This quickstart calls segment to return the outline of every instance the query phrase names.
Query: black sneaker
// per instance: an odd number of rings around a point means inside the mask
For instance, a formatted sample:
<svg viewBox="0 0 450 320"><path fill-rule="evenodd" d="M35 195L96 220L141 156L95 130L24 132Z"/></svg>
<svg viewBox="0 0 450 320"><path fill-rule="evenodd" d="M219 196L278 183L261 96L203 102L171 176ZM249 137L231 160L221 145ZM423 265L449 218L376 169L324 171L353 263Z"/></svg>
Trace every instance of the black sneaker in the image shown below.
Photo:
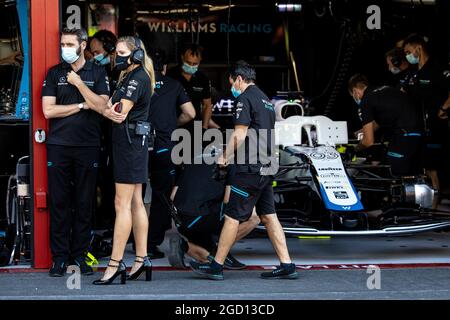
<svg viewBox="0 0 450 320"><path fill-rule="evenodd" d="M269 272L265 272L261 273L261 278L266 279L297 279L299 275L296 271L295 264L291 264L287 267L277 266L277 268Z"/></svg>
<svg viewBox="0 0 450 320"><path fill-rule="evenodd" d="M190 264L192 271L198 275L203 276L201 277L213 280L224 280L223 271L224 270L218 270L212 269L210 263L200 263L195 261L191 261Z"/></svg>
<svg viewBox="0 0 450 320"><path fill-rule="evenodd" d="M246 268L247 266L239 261L233 256L229 253L226 258L224 262L224 267L225 269L234 270L241 270Z"/></svg>
<svg viewBox="0 0 450 320"><path fill-rule="evenodd" d="M178 234L170 239L169 246L170 244L170 252L168 256L168 260L171 266L178 268L183 268L185 270L186 266L184 262L184 256L185 252L183 250L183 246L185 246L185 240L181 237Z"/></svg>
<svg viewBox="0 0 450 320"><path fill-rule="evenodd" d="M67 266L65 261L54 261L49 271L49 276L52 277L62 277L66 274L67 270Z"/></svg>
<svg viewBox="0 0 450 320"><path fill-rule="evenodd" d="M158 247L153 247L149 249L148 250L148 256L151 260L160 259L164 258L165 256L164 252L160 251Z"/></svg>
<svg viewBox="0 0 450 320"><path fill-rule="evenodd" d="M78 266L80 269L80 273L83 275L93 275L94 273L93 269L86 263L86 257L85 259L84 255L73 260L74 265Z"/></svg>
<svg viewBox="0 0 450 320"><path fill-rule="evenodd" d="M246 268L247 266L239 261L233 256L229 253L226 258L224 264L224 268L230 270L241 270ZM206 258L211 262L214 260L214 256L210 255Z"/></svg>

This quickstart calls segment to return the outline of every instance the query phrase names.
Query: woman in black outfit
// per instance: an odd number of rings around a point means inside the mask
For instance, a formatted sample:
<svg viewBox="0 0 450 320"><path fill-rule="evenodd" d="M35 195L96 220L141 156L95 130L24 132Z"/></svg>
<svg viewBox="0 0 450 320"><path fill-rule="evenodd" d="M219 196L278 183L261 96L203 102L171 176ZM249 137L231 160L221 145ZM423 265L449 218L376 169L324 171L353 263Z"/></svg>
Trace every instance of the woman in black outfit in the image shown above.
<svg viewBox="0 0 450 320"><path fill-rule="evenodd" d="M153 91L155 79L152 61L147 55L144 47L139 39L135 37L123 37L118 40L116 47L116 60L115 66L121 73L117 89L112 96L104 115L113 121L112 136L112 151L116 194L115 199L116 216L113 243L113 249L110 261L102 279L93 282L97 285L110 284L120 275L121 283L125 285L126 280L135 280L145 273L147 282L151 280L151 263L147 256L148 217L142 200L142 184L146 183L148 175L148 141L149 127L147 122L151 98ZM136 245L136 259L129 275L126 275L126 267L122 260L127 242L132 228Z"/></svg>

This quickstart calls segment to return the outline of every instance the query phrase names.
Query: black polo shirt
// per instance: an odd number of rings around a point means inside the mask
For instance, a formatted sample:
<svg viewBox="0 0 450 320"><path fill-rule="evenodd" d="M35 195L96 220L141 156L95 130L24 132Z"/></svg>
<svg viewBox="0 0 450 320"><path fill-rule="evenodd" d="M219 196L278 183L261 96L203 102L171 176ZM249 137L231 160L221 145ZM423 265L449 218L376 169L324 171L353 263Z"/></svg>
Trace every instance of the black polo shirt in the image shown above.
<svg viewBox="0 0 450 320"><path fill-rule="evenodd" d="M151 83L150 78L142 66L140 66L130 72L118 86L118 88L114 93L112 99L113 104L123 99L132 101L134 104L128 114L127 118L130 123L133 123L139 121L146 121L148 120L151 97Z"/></svg>
<svg viewBox="0 0 450 320"><path fill-rule="evenodd" d="M157 73L156 76L155 92L151 99L149 116L149 120L156 132L155 143L155 151L161 150L164 148L171 149L174 143L171 140L172 133L177 127L177 116L180 112L179 109L182 105L191 101L181 83L167 76Z"/></svg>
<svg viewBox="0 0 450 320"><path fill-rule="evenodd" d="M102 116L92 110L83 110L73 115L63 118L50 119L49 123L50 127L48 138L46 143L50 145L75 146L100 146L101 132L101 128L100 124ZM42 93L42 97L47 96L56 97L56 105L63 105L77 104L85 102L84 98L76 87L67 82L67 75L72 69L70 64L64 62L49 69L48 73L43 85ZM107 74L103 67L98 66L87 60L84 66L77 73L90 90L96 94L109 96L109 84Z"/></svg>
<svg viewBox="0 0 450 320"><path fill-rule="evenodd" d="M205 74L200 71L198 71L193 75L189 81L183 76L182 71L180 66L178 66L168 70L167 75L168 76L178 81L182 84L191 100L196 112L195 120L202 120L202 114L201 109L203 102L203 100L211 98L211 85L210 81Z"/></svg>
<svg viewBox="0 0 450 320"><path fill-rule="evenodd" d="M379 125L382 130L390 136L393 134L416 133L422 133L423 127L420 114L408 95L398 89L386 86L372 88L367 88L361 102L361 110L362 124L364 125L374 121Z"/></svg>
<svg viewBox="0 0 450 320"><path fill-rule="evenodd" d="M414 73L409 74L405 80L402 88L410 95L420 110L423 110L424 113L428 115L427 125L431 131L439 132L446 130L446 122L439 119L438 116L438 112L445 102L447 100L450 88L449 84L449 80L446 76L445 70L438 63L431 59L421 68L421 69Z"/></svg>
<svg viewBox="0 0 450 320"><path fill-rule="evenodd" d="M417 66L415 65L410 65L408 68L393 76L392 86L397 88L400 89L404 87L407 81L411 75L416 73L417 71Z"/></svg>
<svg viewBox="0 0 450 320"><path fill-rule="evenodd" d="M274 152L271 140L274 133L275 117L274 107L267 96L255 85L251 85L235 100L234 125L243 125L248 127L249 132L247 135L244 146L239 147L245 149L245 164L236 164L236 172L248 172L248 165L255 165L255 161L251 161L250 154L250 145L253 150L259 150L259 144L263 143L267 145L267 153L258 153L257 164L267 164ZM265 136L261 136L261 129L265 130ZM237 156L236 161L242 160ZM255 134L250 134L251 130ZM237 153L239 156L240 149Z"/></svg>

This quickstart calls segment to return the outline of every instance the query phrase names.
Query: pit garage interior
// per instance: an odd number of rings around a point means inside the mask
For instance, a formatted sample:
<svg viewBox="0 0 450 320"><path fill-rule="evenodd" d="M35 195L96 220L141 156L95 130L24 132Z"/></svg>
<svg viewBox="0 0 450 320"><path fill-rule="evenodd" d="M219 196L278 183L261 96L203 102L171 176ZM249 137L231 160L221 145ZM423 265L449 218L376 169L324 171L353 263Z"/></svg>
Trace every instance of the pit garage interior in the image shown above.
<svg viewBox="0 0 450 320"><path fill-rule="evenodd" d="M223 127L230 127L233 108L226 71L230 62L243 59L256 66L258 84L269 96L289 100L292 108L284 112L283 117L303 115L310 117L323 115L335 122L346 121L347 144L356 143L353 133L361 128L357 107L347 91L347 79L357 71L366 74L375 85L390 84L393 80L386 66L384 54L409 33L419 32L430 37L434 55L442 65L449 65L450 51L449 1L404 1L308 0L288 1L284 4L273 1L234 0L226 1L147 1L141 0L119 1L47 1L45 5L19 1L0 1L0 178L0 235L2 250L0 274L36 270L46 271L50 263L47 235L48 211L45 201L45 155L35 136L48 127L41 114L38 87L47 66L59 62L58 32L61 28L79 23L87 28L90 35L105 27L119 35L138 34L146 45L162 48L168 53L172 67L179 62L179 48L183 42L196 42L204 47L204 58L200 67L212 81L213 119ZM364 234L345 232L336 235L331 232L316 233L313 228L288 235L288 245L294 261L303 269L359 269L373 264L388 267L450 267L450 227L446 227L425 229L419 232ZM238 242L231 252L252 268L267 268L277 263L269 241L262 230L256 230L247 238ZM448 162L441 175L442 185L438 210L450 212L450 167ZM369 29L366 25L371 13L366 10L372 4L379 5L382 13L380 29ZM167 258L152 261L154 266L163 270L171 270ZM168 233L160 250L169 252L168 240L177 232L174 228ZM134 256L131 243L127 250L125 263L131 266ZM98 268L103 269L108 262L108 257L98 257ZM39 12L45 13L45 26L34 29L40 21ZM28 185L28 191L20 197L20 185ZM38 58L46 58L45 66L39 66ZM302 220L286 219L287 223L295 224ZM48 32L47 38L37 33Z"/></svg>

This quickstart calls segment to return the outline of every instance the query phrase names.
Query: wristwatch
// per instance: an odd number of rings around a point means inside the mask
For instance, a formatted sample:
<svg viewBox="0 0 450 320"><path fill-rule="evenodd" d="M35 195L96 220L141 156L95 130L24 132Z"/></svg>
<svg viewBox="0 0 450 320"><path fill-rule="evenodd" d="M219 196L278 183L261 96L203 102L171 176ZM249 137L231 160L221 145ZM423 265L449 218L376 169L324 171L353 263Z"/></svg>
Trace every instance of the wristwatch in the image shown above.
<svg viewBox="0 0 450 320"><path fill-rule="evenodd" d="M84 109L84 103L80 103L79 105L78 103L78 108L80 109Z"/></svg>

